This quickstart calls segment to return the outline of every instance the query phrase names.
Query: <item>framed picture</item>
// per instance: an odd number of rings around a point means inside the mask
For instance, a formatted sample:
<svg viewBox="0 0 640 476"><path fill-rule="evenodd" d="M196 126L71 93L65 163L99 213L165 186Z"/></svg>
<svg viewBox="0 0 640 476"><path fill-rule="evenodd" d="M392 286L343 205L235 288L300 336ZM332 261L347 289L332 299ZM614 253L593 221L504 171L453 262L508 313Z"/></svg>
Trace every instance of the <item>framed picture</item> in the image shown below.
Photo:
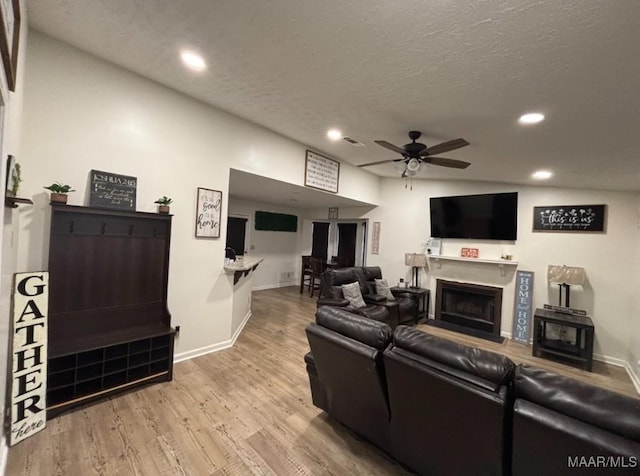
<svg viewBox="0 0 640 476"><path fill-rule="evenodd" d="M222 192L220 191L197 187L197 202L195 228L195 236L198 238L220 238L220 233L221 209L222 205Z"/></svg>
<svg viewBox="0 0 640 476"><path fill-rule="evenodd" d="M305 186L333 193L338 193L338 188L340 163L309 150L306 151L305 174Z"/></svg>
<svg viewBox="0 0 640 476"><path fill-rule="evenodd" d="M603 232L605 225L605 205L567 205L565 206L542 206L534 207L533 218L533 231L574 232Z"/></svg>
<svg viewBox="0 0 640 476"><path fill-rule="evenodd" d="M381 222L373 222L372 235L372 241L371 254L379 254L380 244Z"/></svg>
<svg viewBox="0 0 640 476"><path fill-rule="evenodd" d="M15 91L19 42L20 30L20 0L0 0L0 52L2 57L6 80L10 91Z"/></svg>

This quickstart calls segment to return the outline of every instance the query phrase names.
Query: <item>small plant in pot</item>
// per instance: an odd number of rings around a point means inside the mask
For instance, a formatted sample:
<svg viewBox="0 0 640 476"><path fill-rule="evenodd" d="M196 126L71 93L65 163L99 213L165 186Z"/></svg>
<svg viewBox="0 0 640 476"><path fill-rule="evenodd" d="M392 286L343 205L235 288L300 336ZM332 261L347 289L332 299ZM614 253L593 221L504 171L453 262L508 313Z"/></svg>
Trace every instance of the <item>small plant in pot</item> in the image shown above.
<svg viewBox="0 0 640 476"><path fill-rule="evenodd" d="M166 196L164 196L153 202L159 205L158 210L159 213L168 214L170 210L170 206L169 208L170 203L172 203L172 199Z"/></svg>
<svg viewBox="0 0 640 476"><path fill-rule="evenodd" d="M70 185L63 184L59 182L56 182L49 186L45 186L43 187L51 192L51 202L54 203L67 204L67 193L75 191Z"/></svg>

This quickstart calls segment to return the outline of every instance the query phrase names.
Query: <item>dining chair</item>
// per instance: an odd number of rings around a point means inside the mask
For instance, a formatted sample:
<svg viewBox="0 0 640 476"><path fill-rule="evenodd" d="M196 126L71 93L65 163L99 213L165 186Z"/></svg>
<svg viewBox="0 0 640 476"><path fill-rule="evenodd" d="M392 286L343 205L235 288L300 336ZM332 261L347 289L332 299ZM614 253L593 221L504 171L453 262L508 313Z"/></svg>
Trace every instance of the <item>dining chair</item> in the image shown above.
<svg viewBox="0 0 640 476"><path fill-rule="evenodd" d="M322 274L325 268L323 260L317 258L311 257L310 259L311 275L309 287L310 293L310 297L313 297L315 291L320 289Z"/></svg>
<svg viewBox="0 0 640 476"><path fill-rule="evenodd" d="M302 255L302 265L300 287L300 294L302 294L305 287L310 286L312 272L310 262L311 255Z"/></svg>

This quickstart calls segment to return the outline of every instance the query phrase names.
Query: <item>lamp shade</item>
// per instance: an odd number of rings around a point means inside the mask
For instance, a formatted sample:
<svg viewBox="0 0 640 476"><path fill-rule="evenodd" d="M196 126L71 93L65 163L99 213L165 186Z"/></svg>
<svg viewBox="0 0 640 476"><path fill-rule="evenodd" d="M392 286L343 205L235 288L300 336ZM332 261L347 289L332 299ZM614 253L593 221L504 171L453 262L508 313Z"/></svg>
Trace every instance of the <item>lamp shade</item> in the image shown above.
<svg viewBox="0 0 640 476"><path fill-rule="evenodd" d="M427 258L426 254L418 253L405 253L405 265L415 267L428 267Z"/></svg>
<svg viewBox="0 0 640 476"><path fill-rule="evenodd" d="M573 285L584 285L585 279L586 277L584 268L562 265L549 265L547 275L548 281L552 283L559 283Z"/></svg>

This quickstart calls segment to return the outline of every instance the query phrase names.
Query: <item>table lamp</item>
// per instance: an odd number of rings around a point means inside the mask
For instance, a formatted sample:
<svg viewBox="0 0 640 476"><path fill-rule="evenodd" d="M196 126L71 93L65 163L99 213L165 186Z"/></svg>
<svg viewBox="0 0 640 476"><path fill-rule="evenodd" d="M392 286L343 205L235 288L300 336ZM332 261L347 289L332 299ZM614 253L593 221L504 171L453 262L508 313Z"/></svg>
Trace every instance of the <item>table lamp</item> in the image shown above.
<svg viewBox="0 0 640 476"><path fill-rule="evenodd" d="M428 268L427 256L422 253L405 253L405 265L412 267L412 288L419 288L419 268Z"/></svg>
<svg viewBox="0 0 640 476"><path fill-rule="evenodd" d="M548 281L551 283L557 283L559 286L559 306L562 306L562 301L563 289L565 296L565 302L564 307L570 307L570 285L584 285L585 279L585 269L581 267L577 267L562 265L549 265L547 275Z"/></svg>

